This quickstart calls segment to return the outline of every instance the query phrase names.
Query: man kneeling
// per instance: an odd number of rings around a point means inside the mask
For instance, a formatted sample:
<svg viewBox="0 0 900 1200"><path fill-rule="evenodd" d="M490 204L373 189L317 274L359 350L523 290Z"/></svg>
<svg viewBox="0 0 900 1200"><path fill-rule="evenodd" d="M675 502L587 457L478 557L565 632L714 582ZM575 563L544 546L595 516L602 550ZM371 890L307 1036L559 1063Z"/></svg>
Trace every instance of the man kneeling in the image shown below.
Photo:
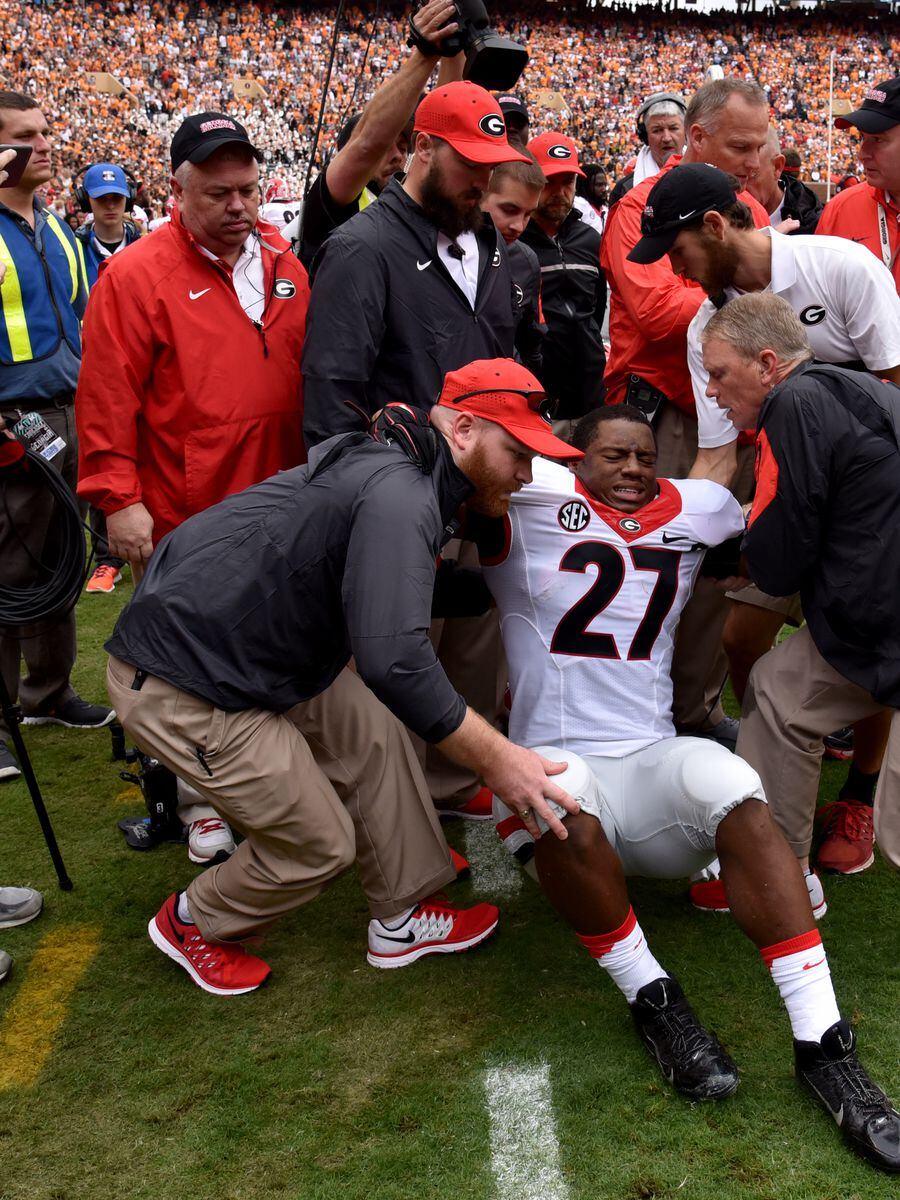
<svg viewBox="0 0 900 1200"><path fill-rule="evenodd" d="M670 670L675 626L708 550L743 532L743 512L728 491L706 480L656 480L654 435L642 412L624 405L592 412L579 423L572 442L586 454L574 472L548 461L535 462L534 483L513 497L509 515L478 530L487 582L497 601L511 678L510 738L568 766L555 781L581 803L577 815L561 814L569 839L542 836L546 827L527 806L511 811L497 802L500 834L521 861L532 855L544 893L625 996L642 1039L671 1083L691 1099L723 1099L738 1088L738 1069L716 1038L699 1023L676 980L656 960L630 906L625 875L679 878L697 872L718 854L730 908L740 927L758 947L789 1012L798 1076L835 1115L854 1149L882 1167L897 1170L900 1119L855 1058L853 1033L838 1011L825 954L798 862L770 817L759 776L748 764L712 741L673 735Z"/></svg>

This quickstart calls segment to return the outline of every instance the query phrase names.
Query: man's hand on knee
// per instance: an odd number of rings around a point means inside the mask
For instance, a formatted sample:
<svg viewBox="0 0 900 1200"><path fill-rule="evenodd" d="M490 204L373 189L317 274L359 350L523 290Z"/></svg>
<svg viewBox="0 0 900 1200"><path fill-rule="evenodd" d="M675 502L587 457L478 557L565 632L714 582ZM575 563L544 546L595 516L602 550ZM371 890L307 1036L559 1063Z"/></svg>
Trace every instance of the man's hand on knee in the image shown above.
<svg viewBox="0 0 900 1200"><path fill-rule="evenodd" d="M569 835L562 821L548 802L552 801L572 815L580 811L578 802L562 789L552 782L551 776L563 773L566 769L566 763L552 761L512 743L507 743L508 751L497 757L490 770L484 773L485 782L507 807L517 814L534 838L542 836L537 819L543 820L556 837L564 841Z"/></svg>

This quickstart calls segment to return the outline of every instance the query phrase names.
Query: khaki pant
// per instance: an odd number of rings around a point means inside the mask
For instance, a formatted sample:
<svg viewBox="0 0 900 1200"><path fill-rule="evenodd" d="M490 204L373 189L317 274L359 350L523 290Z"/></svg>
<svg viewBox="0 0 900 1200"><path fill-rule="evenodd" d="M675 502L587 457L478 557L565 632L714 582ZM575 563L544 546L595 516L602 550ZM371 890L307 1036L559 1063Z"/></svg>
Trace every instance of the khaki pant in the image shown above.
<svg viewBox="0 0 900 1200"><path fill-rule="evenodd" d="M771 813L798 857L806 857L810 851L823 752L823 737L835 729L879 712L883 708L868 692L844 678L819 654L807 627L803 627L761 658L752 669L736 751L761 775ZM882 855L900 870L900 723L895 712L875 797L875 833Z"/></svg>
<svg viewBox="0 0 900 1200"><path fill-rule="evenodd" d="M26 625L0 632L0 670L13 703L18 698L26 714L66 701L74 695L69 679L76 657L76 623L74 607L70 612L40 626ZM8 475L0 508L0 572L5 585L27 588L35 583L35 559L51 561L55 550L48 537L54 504L49 492L40 484L32 484L17 472ZM76 486L78 449L73 404L62 408L41 410L42 418L67 445L50 462L74 492ZM19 415L14 410L4 409L3 414L8 424L14 423ZM8 734L0 716L0 742ZM20 663L25 662L26 672L20 683Z"/></svg>
<svg viewBox="0 0 900 1200"><path fill-rule="evenodd" d="M135 742L186 781L245 838L230 859L197 877L187 889L191 911L204 937L227 942L262 933L279 917L309 902L356 860L372 916L391 917L456 878L445 842L413 750L402 726L351 671L345 670L325 692L282 715L260 709L226 712L150 675L139 690L133 690L134 667L111 657L106 681L120 720ZM212 773L205 771L197 747Z"/></svg>

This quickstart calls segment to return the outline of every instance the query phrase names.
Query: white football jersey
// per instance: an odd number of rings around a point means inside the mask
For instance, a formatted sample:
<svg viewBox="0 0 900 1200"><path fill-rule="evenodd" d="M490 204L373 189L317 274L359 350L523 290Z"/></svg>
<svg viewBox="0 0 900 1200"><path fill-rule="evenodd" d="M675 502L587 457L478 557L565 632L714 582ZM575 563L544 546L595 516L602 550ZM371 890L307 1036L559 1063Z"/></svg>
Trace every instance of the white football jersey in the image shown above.
<svg viewBox="0 0 900 1200"><path fill-rule="evenodd" d="M281 231L297 216L302 208L302 200L278 200L261 205L259 209L259 218L273 225Z"/></svg>
<svg viewBox="0 0 900 1200"><path fill-rule="evenodd" d="M739 534L745 528L741 507L728 490L707 480L659 480L658 496L632 515L609 508L593 497L565 466L535 458L533 483L514 495L505 526L504 546L496 557L483 559L484 575L498 605L504 646L509 664L512 701L509 732L512 742L531 747L547 743L583 755L624 756L673 734L671 664L676 627L706 549Z"/></svg>

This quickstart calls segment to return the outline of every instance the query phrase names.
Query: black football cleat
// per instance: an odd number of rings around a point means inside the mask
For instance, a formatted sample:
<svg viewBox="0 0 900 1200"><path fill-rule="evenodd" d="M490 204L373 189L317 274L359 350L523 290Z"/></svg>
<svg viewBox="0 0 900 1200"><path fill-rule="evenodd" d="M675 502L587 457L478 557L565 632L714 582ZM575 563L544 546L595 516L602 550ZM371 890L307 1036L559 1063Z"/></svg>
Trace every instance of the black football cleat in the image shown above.
<svg viewBox="0 0 900 1200"><path fill-rule="evenodd" d="M840 1020L826 1031L819 1043L794 1040L796 1076L838 1124L845 1139L856 1153L887 1172L900 1172L900 1116L887 1097L873 1082L857 1058L855 1033L845 1020Z"/></svg>
<svg viewBox="0 0 900 1200"><path fill-rule="evenodd" d="M677 981L670 977L662 977L641 988L630 1008L640 1037L658 1063L663 1074L678 1092L693 1100L716 1100L728 1098L736 1091L739 1081L737 1067L714 1035L700 1024Z"/></svg>

